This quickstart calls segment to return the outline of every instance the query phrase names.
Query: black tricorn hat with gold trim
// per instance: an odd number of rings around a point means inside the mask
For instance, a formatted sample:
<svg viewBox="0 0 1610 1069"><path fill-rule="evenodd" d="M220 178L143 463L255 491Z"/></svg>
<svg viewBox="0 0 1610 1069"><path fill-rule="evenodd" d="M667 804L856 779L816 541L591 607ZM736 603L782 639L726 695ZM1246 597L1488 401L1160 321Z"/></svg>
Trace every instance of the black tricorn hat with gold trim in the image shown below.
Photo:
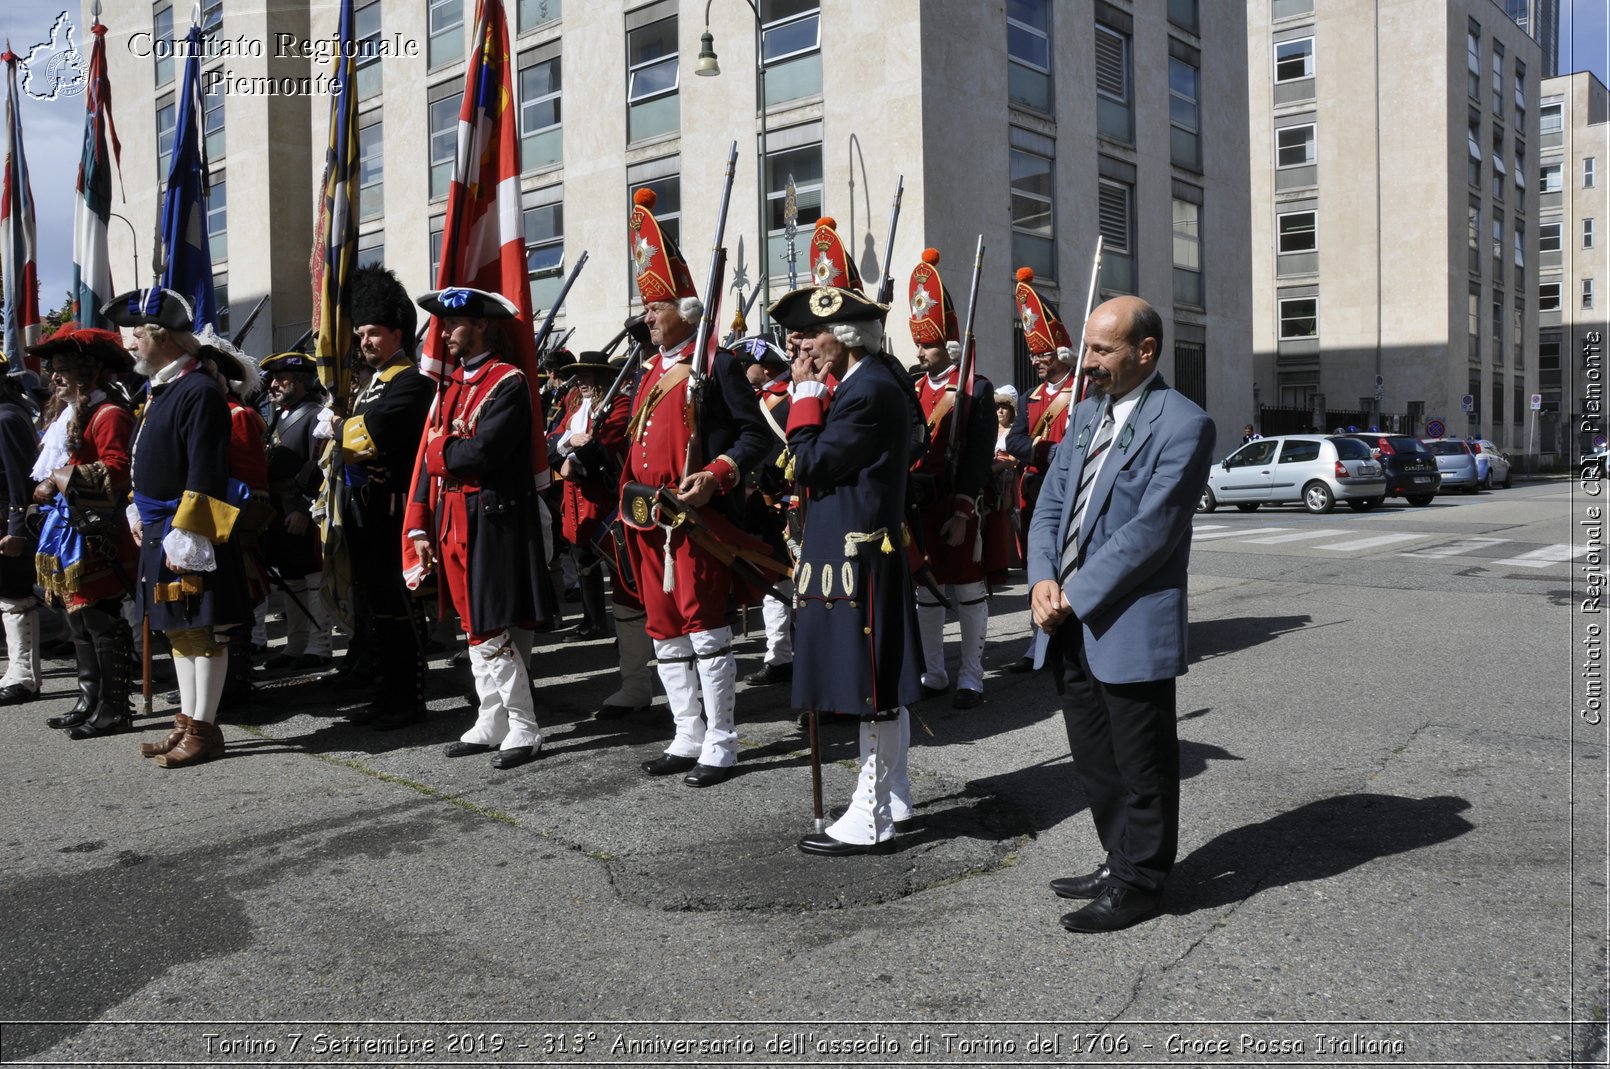
<svg viewBox="0 0 1610 1069"><path fill-rule="evenodd" d="M882 321L890 309L855 290L833 287L820 287L812 286L794 290L777 300L769 309L770 318L791 331L839 323Z"/></svg>

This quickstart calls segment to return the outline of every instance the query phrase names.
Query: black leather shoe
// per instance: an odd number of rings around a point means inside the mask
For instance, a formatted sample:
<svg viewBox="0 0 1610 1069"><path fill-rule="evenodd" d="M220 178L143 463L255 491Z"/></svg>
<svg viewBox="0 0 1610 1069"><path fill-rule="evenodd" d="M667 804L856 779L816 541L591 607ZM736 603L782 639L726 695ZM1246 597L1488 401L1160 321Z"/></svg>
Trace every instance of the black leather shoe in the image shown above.
<svg viewBox="0 0 1610 1069"><path fill-rule="evenodd" d="M1027 673L1033 671L1033 661L1032 657L1025 656L1012 663L1007 670L1012 673L1017 674Z"/></svg>
<svg viewBox="0 0 1610 1069"><path fill-rule="evenodd" d="M744 682L751 686L759 687L776 685L792 681L793 675L793 666L791 662L777 665L767 664L745 677Z"/></svg>
<svg viewBox="0 0 1610 1069"><path fill-rule="evenodd" d="M0 705L19 704L34 700L37 696L37 692L21 684L11 684L0 688Z"/></svg>
<svg viewBox="0 0 1610 1069"><path fill-rule="evenodd" d="M1122 930L1159 916L1163 911L1163 896L1161 892L1148 892L1109 883L1099 897L1081 909L1061 917L1061 924L1068 931L1080 933L1096 933Z"/></svg>
<svg viewBox="0 0 1610 1069"><path fill-rule="evenodd" d="M797 844L799 849L805 853L823 856L851 856L868 854L885 853L893 849L893 840L871 844L854 844L837 840L823 831L803 837Z"/></svg>
<svg viewBox="0 0 1610 1069"><path fill-rule="evenodd" d="M594 719L607 721L639 716L647 713L651 707L647 705L636 707L631 707L609 704L604 704L594 713Z"/></svg>
<svg viewBox="0 0 1610 1069"><path fill-rule="evenodd" d="M682 782L691 787L700 788L712 786L723 782L730 778L734 770L734 766L719 767L697 763Z"/></svg>
<svg viewBox="0 0 1610 1069"><path fill-rule="evenodd" d="M672 755L667 753L655 759L641 763L641 769L650 776L664 776L689 772L698 765L697 758Z"/></svg>
<svg viewBox="0 0 1610 1069"><path fill-rule="evenodd" d="M916 829L919 820L914 813L901 820L893 820L892 825L897 834L904 834ZM826 818L830 821L835 822L843 817L847 810L847 806L838 806L826 810Z"/></svg>
<svg viewBox="0 0 1610 1069"><path fill-rule="evenodd" d="M1093 899L1099 896L1106 886L1111 871L1105 864L1091 872L1081 876L1052 879L1049 886L1060 897L1070 899Z"/></svg>
<svg viewBox="0 0 1610 1069"><path fill-rule="evenodd" d="M47 727L58 729L70 729L78 726L88 719L90 712L89 708L78 712L71 712L47 718L46 723Z"/></svg>
<svg viewBox="0 0 1610 1069"><path fill-rule="evenodd" d="M489 745L459 741L448 744L443 751L445 758L455 758L474 755L489 752L495 748Z"/></svg>
<svg viewBox="0 0 1610 1069"><path fill-rule="evenodd" d="M367 720L367 726L376 731L390 731L424 722L427 718L427 712L424 708L403 706L390 709Z"/></svg>
<svg viewBox="0 0 1610 1069"><path fill-rule="evenodd" d="M490 766L496 770L508 770L530 762L536 759L541 754L541 744L534 746L524 746L501 749L494 753L490 759Z"/></svg>
<svg viewBox="0 0 1610 1069"><path fill-rule="evenodd" d="M941 688L931 687L926 684L921 684L921 700L928 700L943 696L948 692L948 688Z"/></svg>
<svg viewBox="0 0 1610 1069"><path fill-rule="evenodd" d="M983 696L981 691L964 688L958 688L953 696L952 707L963 710L976 708L982 704Z"/></svg>
<svg viewBox="0 0 1610 1069"><path fill-rule="evenodd" d="M596 628L584 623L576 627L576 629L564 640L570 642L588 642L609 637L607 630L603 628Z"/></svg>

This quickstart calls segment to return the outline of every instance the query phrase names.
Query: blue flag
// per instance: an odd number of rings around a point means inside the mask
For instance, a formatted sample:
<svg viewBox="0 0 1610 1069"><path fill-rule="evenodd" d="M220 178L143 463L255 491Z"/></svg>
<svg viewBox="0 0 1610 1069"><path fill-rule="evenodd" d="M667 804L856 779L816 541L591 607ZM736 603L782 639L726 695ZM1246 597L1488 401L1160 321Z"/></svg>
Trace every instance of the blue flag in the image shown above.
<svg viewBox="0 0 1610 1069"><path fill-rule="evenodd" d="M161 285L189 298L195 311L195 330L217 325L217 312L207 226L208 177L201 124L203 113L198 62L203 54L201 27L193 23L186 38L188 43L175 132L175 138L161 218L166 259Z"/></svg>

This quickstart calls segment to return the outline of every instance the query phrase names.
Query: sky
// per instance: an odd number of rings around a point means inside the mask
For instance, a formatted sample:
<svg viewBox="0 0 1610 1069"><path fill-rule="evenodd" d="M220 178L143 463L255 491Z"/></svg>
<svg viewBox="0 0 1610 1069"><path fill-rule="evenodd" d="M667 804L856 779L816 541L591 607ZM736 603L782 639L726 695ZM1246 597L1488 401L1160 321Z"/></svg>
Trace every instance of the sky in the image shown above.
<svg viewBox="0 0 1610 1069"><path fill-rule="evenodd" d="M51 101L38 101L23 93L21 113L36 213L41 314L59 306L72 278L72 223L75 179L81 147L84 110L82 93ZM1604 0L1562 0L1559 72L1592 70L1603 83L1610 84L1610 5ZM20 51L47 37L55 19L66 6L81 31L79 41L87 63L88 43L82 32L82 8L79 4L64 5L63 0L10 0L0 18L0 31ZM152 220L133 220L142 254L141 278L133 278L134 264L113 264L114 282L119 291L141 282L148 263ZM139 147L125 143L125 151L139 151ZM114 218L112 227L124 226Z"/></svg>

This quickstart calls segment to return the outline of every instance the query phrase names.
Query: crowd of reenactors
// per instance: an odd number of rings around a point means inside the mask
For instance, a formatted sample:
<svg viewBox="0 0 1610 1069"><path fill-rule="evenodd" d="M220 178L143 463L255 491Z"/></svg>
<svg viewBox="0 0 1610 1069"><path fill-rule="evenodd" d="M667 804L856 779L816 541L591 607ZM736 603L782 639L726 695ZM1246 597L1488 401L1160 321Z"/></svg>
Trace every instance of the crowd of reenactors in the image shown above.
<svg viewBox="0 0 1610 1069"><path fill-rule="evenodd" d="M1039 483L1067 424L1074 356L1067 332L1024 268L1015 294L1039 383L1023 398L976 373L933 248L912 269L906 293L915 363L897 363L884 330L890 308L867 292L831 218L819 221L808 244L812 284L786 294L768 310L776 332L697 347L706 313L685 260L655 219L653 194L639 193L629 220L642 313L600 350L544 354L540 390L503 353L515 306L502 294L452 287L412 299L389 270L361 268L352 292L358 377L350 398L329 397L310 356L293 350L254 360L211 331L198 333L186 298L159 287L118 296L102 312L127 334L66 324L29 352L41 361L41 390L30 398L16 375L0 378L0 453L10 512L0 547L0 606L10 667L0 682L0 703L27 703L40 693L41 611L61 613L77 670L77 702L48 723L80 741L128 729L135 683L151 672L151 647L170 657L178 709L167 737L138 746L160 768L189 767L224 752L219 713L248 698L255 673L314 673L371 697L350 719L382 732L425 720L427 656L456 620L475 690L476 718L445 756L488 754L493 768L512 769L541 755L540 692L530 672L534 636L579 613L567 641L615 641L620 685L595 713L601 719L647 716L657 687L667 699L669 743L642 771L704 789L730 778L737 759L739 684L732 611L759 605L765 653L748 686L790 685L793 709L859 721L861 771L850 805L800 847L824 855L881 850L912 812L906 766L912 703L946 694L958 710L982 704L991 587L1020 562ZM438 384L418 368L419 310L435 317L449 374ZM269 648L265 604L276 591L284 609L284 644ZM957 618L961 647L947 660L944 625ZM348 640L338 663L331 657L334 632Z"/></svg>

